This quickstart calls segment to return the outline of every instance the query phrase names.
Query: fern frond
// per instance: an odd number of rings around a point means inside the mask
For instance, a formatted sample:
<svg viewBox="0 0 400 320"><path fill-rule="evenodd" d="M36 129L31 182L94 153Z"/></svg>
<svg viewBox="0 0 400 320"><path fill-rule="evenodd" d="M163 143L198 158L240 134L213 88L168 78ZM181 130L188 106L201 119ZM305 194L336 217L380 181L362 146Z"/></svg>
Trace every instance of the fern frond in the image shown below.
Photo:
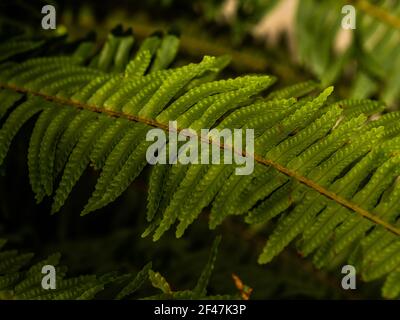
<svg viewBox="0 0 400 320"><path fill-rule="evenodd" d="M194 290L174 291L173 293L166 279L157 272L153 271L151 262L147 264L136 274L131 273L123 274L116 272L111 272L99 276L95 275L83 275L70 278L66 276L66 267L60 265L61 254L57 253L49 256L49 257L34 264L29 264L34 255L30 253L22 254L16 250L0 251L0 299L31 300L90 300L98 298L97 294L105 292L106 288L112 288L111 292L112 298L118 300L127 298L140 289L148 281L156 288L160 289L167 295L168 299L183 299L185 296L194 299L206 298L215 299L211 296L207 296L206 288L208 285L208 279L212 271L216 256L219 240L214 242L210 258L200 278L198 286ZM41 283L45 274L42 274L42 268L46 265L51 265L55 267L56 273L56 289L44 289ZM1 238L0 243L6 244L5 240ZM201 292L199 292L199 286L201 286ZM233 296L225 295L228 298Z"/></svg>
<svg viewBox="0 0 400 320"><path fill-rule="evenodd" d="M242 215L248 223L265 223L276 217L278 222L259 258L260 263L267 263L296 238L303 255L312 255L317 267L326 267L341 259L354 259L361 268L363 279L370 280L386 276L396 271L400 263L398 212L399 140L400 134L399 113L385 112L383 103L366 100L352 100L332 101L332 86L320 91L319 85L309 82L272 92L265 98L263 94L275 81L274 76L254 75L219 81L212 78L226 65L226 58L204 57L202 61L177 68L166 69L176 52L177 39L172 35L150 37L131 61L126 59L132 43L131 34L111 34L98 55L88 63L73 56L53 58L34 58L17 65L5 65L0 74L1 93L11 97L0 102L4 115L9 114L0 130L0 163L4 160L12 139L23 124L35 114L40 112L33 131L28 152L28 163L31 185L38 201L53 193L53 183L62 177L55 193L52 212L60 209L87 166L94 166L100 173L92 195L82 212L86 214L109 204L122 194L146 166L146 152L151 143L145 139L149 129L156 128L167 131L169 123L179 123L172 130L179 133L186 127L198 134L203 129L254 129L254 156L246 151L245 155L255 160L254 172L247 176L235 175L236 164L183 164L155 165L150 176L148 212L149 228L144 232L157 241L176 221L178 238L206 207L211 207L210 227L214 228L230 215ZM76 282L77 290L58 293L57 298L89 298L103 288L104 283ZM199 134L199 143L216 144L221 152L231 147L216 140L212 134L204 137ZM150 273L155 286L161 287L166 295L175 296L158 274ZM167 141L164 151L173 154L174 141ZM382 239L388 246L375 245L371 239ZM14 282L14 275L4 282ZM37 291L28 294L37 297Z"/></svg>

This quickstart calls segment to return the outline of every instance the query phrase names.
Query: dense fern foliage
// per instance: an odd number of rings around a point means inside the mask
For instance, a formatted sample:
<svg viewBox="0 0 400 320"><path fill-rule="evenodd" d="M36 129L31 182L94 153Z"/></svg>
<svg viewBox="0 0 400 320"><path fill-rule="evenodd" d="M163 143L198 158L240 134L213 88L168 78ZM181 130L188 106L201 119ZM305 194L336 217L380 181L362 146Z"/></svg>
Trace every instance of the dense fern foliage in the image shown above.
<svg viewBox="0 0 400 320"><path fill-rule="evenodd" d="M29 178L38 203L48 196L53 196L52 213L59 211L88 165L100 172L92 195L82 211L83 216L116 200L138 176L146 165L146 150L152 142L146 141L146 132L155 127L167 130L169 121L177 121L179 129L190 128L198 132L203 128L249 128L255 131L255 171L249 176L234 175L236 164L185 165L179 164L153 166L149 180L147 214L149 225L143 236L151 234L156 241L177 222L176 234L179 238L203 210L209 211L209 228L216 228L230 215L241 215L248 224L262 224L279 219L259 258L260 263L268 263L296 238L302 256L312 255L315 266L328 268L347 261L355 265L365 281L386 277L382 295L391 299L400 295L399 169L400 112L384 113L384 104L369 100L350 100L334 101L330 98L333 88L320 89L319 85L312 82L302 83L265 94L276 78L265 75L247 75L231 79L215 80L219 73L228 63L228 57L206 57L198 63L169 68L177 52L179 39L173 34L154 35L144 40L131 60L131 52L134 40L130 33L118 29L111 33L100 51L93 55L94 44L85 40L70 54L35 57L22 61L9 55L0 67L0 116L3 123L0 132L0 164L4 160L13 138L28 119L35 118L35 124L30 140L28 154ZM35 54L35 46L26 46L30 56ZM3 46L13 46L14 39Z"/></svg>
<svg viewBox="0 0 400 320"><path fill-rule="evenodd" d="M84 300L112 298L118 300L130 298L148 282L155 288L161 290L161 293L141 298L148 299L240 299L240 295L207 295L207 287L215 262L220 238L217 238L214 242L209 259L198 280L194 290L173 291L164 277L158 272L153 271L151 262L147 264L137 274L129 273L123 274L116 272L111 272L100 276L92 275L86 275L69 278L66 277L67 267L60 265L61 254L57 253L33 264L30 262L34 255L30 253L20 253L16 250L6 250L0 251L0 300L6 299L25 300ZM42 267L50 264L56 268L56 289L44 289L41 283L44 276ZM0 250L5 246L6 240L0 239Z"/></svg>

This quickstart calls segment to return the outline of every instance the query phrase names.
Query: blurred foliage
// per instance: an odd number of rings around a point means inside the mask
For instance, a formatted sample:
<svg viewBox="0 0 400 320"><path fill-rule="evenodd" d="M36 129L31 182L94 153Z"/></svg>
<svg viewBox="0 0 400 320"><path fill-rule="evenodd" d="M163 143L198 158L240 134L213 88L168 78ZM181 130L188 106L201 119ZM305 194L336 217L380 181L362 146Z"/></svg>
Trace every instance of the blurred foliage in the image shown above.
<svg viewBox="0 0 400 320"><path fill-rule="evenodd" d="M400 90L399 83L400 65L400 48L399 44L400 38L400 1L374 1L374 5L366 1L350 1L356 7L356 29L343 31L341 27L341 21L344 16L341 12L343 2L332 0L325 1L309 0L302 0L298 8L296 27L300 59L324 84L339 83L343 81L351 83L348 96L355 98L374 97L383 101L392 107L399 106ZM335 47L340 41L344 41L348 44L339 52L335 52Z"/></svg>

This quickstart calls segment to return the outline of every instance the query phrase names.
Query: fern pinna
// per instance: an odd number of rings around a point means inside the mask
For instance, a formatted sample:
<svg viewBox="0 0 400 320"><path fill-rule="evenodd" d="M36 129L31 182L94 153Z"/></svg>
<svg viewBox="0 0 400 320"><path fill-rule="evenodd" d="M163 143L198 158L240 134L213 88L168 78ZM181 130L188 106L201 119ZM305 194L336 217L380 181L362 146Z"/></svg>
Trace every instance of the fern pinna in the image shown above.
<svg viewBox="0 0 400 320"><path fill-rule="evenodd" d="M368 281L386 277L382 295L391 299L400 295L400 230L398 221L400 193L399 172L400 112L385 113L383 103L367 100L332 101L332 87L320 90L318 84L307 82L263 94L275 81L274 77L263 75L248 75L226 80L215 80L219 73L228 63L228 57L205 57L201 62L168 69L177 52L178 38L171 34L164 35L156 34L143 41L134 57L130 59L134 38L128 33L113 32L97 54L91 55L94 43L83 41L72 54L47 57L36 57L21 61L21 55L6 59L0 67L0 113L3 123L0 133L0 163L4 160L13 137L27 120L36 116L36 123L31 136L28 153L29 177L38 202L54 194L52 212L58 212L87 166L92 166L100 172L96 187L81 214L87 214L112 202L124 191L146 166L146 151L151 142L145 140L148 129L155 127L166 129L169 121L177 121L179 128L190 128L198 131L202 128L252 128L255 133L254 173L247 176L234 175L235 164L156 165L152 167L148 190L148 229L143 233L157 240L176 222L178 238L205 208L209 208L209 225L214 229L229 215L242 215L248 224L264 224L276 217L280 217L259 258L259 263L267 263L295 239L302 256L312 255L316 266L328 268L347 261L356 266L363 279ZM27 49L31 57L37 51Z"/></svg>

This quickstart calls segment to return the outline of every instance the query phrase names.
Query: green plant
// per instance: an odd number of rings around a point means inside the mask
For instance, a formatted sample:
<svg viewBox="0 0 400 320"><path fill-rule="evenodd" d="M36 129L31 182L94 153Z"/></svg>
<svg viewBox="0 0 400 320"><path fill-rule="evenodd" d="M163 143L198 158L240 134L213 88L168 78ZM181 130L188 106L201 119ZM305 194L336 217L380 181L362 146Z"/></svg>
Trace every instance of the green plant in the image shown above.
<svg viewBox="0 0 400 320"><path fill-rule="evenodd" d="M227 63L227 58L206 57L199 63L176 68L168 68L177 51L177 39L174 35L153 36L144 41L133 59L129 59L134 37L116 28L99 53L92 56L93 43L84 40L72 54L52 57L39 57L16 63L10 56L0 67L1 104L0 159L2 163L15 134L28 119L39 113L30 141L28 160L30 181L38 201L54 193L52 212L59 210L86 167L91 165L101 172L94 191L82 213L86 214L113 202L131 183L146 165L145 153L150 143L144 139L150 127L166 128L168 121L177 120L179 125L197 130L204 128L253 128L255 132L255 172L248 176L234 176L235 165L157 165L151 170L148 195L148 220L150 224L144 235L152 234L155 241L178 220L177 236L181 236L202 210L210 206L210 227L214 228L230 215L245 215L245 222L252 224L265 223L276 217L280 218L259 259L262 264L268 262L297 237L301 254L312 255L316 266L330 268L347 260L356 265L366 281L388 276L382 291L385 297L399 296L399 230L398 225L399 171L399 112L387 112L378 117L368 117L384 111L383 103L367 100L328 101L333 88L328 88L319 93L318 85L309 82L271 92L265 97L259 94L274 82L273 76L251 75L225 80L213 80Z"/></svg>
<svg viewBox="0 0 400 320"><path fill-rule="evenodd" d="M313 0L290 0L285 3L297 4L285 9L293 12L286 12L287 16L294 17L286 24L280 24L280 18L275 11L285 0L277 1L268 0L252 1L243 0L223 1L208 0L204 1L154 1L145 4L137 3L135 9L150 12L149 8L162 7L164 14L176 11L176 7L184 7L178 21L183 20L183 26L196 17L199 31L210 29L218 34L224 34L231 44L242 45L249 43L250 34L259 41L269 41L268 51L275 52L275 56L290 58L285 47L282 51L282 42L270 40L278 39L279 32L286 34L292 53L291 58L303 67L326 86L333 84L343 87L343 96L359 99L372 97L379 99L395 109L399 101L398 77L400 65L398 44L400 23L399 15L400 5L398 1L382 0L377 1L359 0L345 1L329 0L325 1ZM344 31L341 26L343 15L342 7L346 5L353 5L356 11L356 29ZM223 19L226 3L230 3L230 19ZM263 23L273 21L267 28L263 28ZM259 66L265 69L268 64L264 62ZM264 51L268 48L258 46L259 51ZM163 21L162 17L156 16L157 19ZM266 56L270 57L271 53L267 51ZM261 26L262 32L256 32ZM92 5L95 11L96 6Z"/></svg>
<svg viewBox="0 0 400 320"><path fill-rule="evenodd" d="M16 250L6 250L0 251L0 299L32 300L89 300L99 298L117 299L132 298L135 293L142 288L147 281L155 288L161 290L160 294L142 297L144 299L239 299L239 295L207 295L207 288L208 284L215 262L220 238L217 238L214 242L209 259L201 274L196 285L193 290L173 291L170 285L161 274L152 270L152 263L147 263L137 274L112 272L98 276L94 275L82 275L70 278L66 277L67 268L59 264L62 256L58 253L52 255L45 259L34 264L30 262L34 255L30 253L21 254ZM53 265L56 269L56 289L44 289L41 283L44 276L41 269L46 265ZM0 238L0 250L5 246L6 240Z"/></svg>
<svg viewBox="0 0 400 320"><path fill-rule="evenodd" d="M324 1L306 0L301 2L298 7L296 23L296 35L300 58L303 64L325 83L337 83L343 75L343 69L351 65L354 69L349 78L352 83L348 95L354 98L362 98L374 96L394 107L398 104L399 92L397 82L399 71L399 49L397 45L399 36L400 21L397 17L400 9L400 4L395 1L377 1L355 0L348 3L354 5L357 13L357 20L356 29L349 31L350 36L347 47L343 53L335 53L335 44L341 29L341 21L344 16L341 12L341 7L347 3L339 1ZM315 25L320 27L315 31Z"/></svg>

